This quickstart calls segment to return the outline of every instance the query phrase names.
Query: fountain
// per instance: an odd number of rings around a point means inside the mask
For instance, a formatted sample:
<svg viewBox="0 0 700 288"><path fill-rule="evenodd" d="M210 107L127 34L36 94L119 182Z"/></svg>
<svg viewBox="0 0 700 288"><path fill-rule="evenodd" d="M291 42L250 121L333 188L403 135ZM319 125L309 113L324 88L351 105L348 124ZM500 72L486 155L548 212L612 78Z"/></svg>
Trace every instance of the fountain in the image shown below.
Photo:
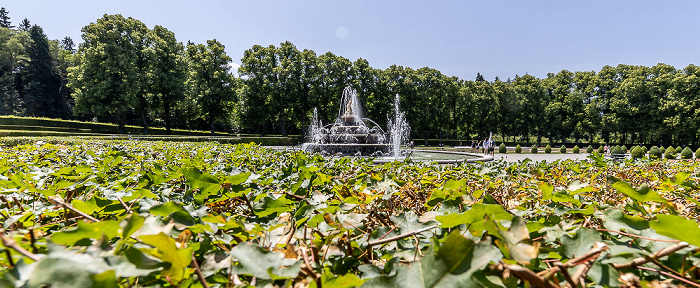
<svg viewBox="0 0 700 288"><path fill-rule="evenodd" d="M318 118L318 114L315 108L309 133L308 142L302 146L303 151L316 152L328 155L370 156L377 157L392 155L396 156L400 155L399 148L408 138L409 127L405 120L404 113L399 111L398 104L398 94L395 104L395 120L391 121L389 135L370 119L365 118L356 91L350 87L346 87L343 92L337 120L331 124L324 126ZM371 129L368 124L372 125Z"/></svg>
<svg viewBox="0 0 700 288"><path fill-rule="evenodd" d="M331 156L366 156L375 157L373 162L377 164L406 159L408 151L400 149L410 140L410 129L404 113L400 110L399 95L395 96L393 116L388 119L388 132L384 131L373 121L365 117L355 90L348 86L343 92L337 119L332 123L324 126L318 116L318 111L314 107L312 120L307 135L307 142L302 145L303 151ZM492 157L485 155L478 155L470 153L451 151L433 151L411 150L410 157L412 161L429 162L441 164L471 163L479 161L491 161Z"/></svg>

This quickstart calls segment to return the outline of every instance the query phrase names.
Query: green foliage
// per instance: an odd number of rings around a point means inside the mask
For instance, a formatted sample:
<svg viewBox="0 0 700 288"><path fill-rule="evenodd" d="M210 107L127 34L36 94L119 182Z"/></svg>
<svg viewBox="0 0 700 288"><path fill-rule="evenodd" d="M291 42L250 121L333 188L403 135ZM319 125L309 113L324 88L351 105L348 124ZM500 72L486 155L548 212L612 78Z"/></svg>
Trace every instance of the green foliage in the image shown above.
<svg viewBox="0 0 700 288"><path fill-rule="evenodd" d="M82 115L100 115L115 114L122 131L126 123L125 119L128 109L139 106L139 99L144 96L144 89L146 85L145 62L145 43L148 32L148 28L141 22L132 18L125 18L120 15L104 15L103 17L83 28L83 39L91 39L80 46L80 56L79 65L69 69L70 80L69 86L74 89L75 107L74 113Z"/></svg>
<svg viewBox="0 0 700 288"><path fill-rule="evenodd" d="M693 157L693 152L689 147L685 147L680 153L681 157L681 159L692 159Z"/></svg>
<svg viewBox="0 0 700 288"><path fill-rule="evenodd" d="M601 145L597 150L597 151L599 154L603 154L605 152L605 148L604 145Z"/></svg>
<svg viewBox="0 0 700 288"><path fill-rule="evenodd" d="M395 162L377 166L363 158L327 158L291 151L277 151L250 144L231 145L212 143L157 142L68 138L35 139L34 143L0 148L0 184L4 200L0 206L15 230L3 232L39 261L32 260L10 248L13 266L3 253L0 257L2 286L118 287L128 283L164 287L191 287L199 285L194 260L210 286L225 283L236 274L241 286L293 286L302 285L334 287L436 287L517 287L529 285L519 277L504 277L499 267L538 274L553 273L549 278L565 283L564 275L538 263L546 259L557 259L577 270L588 263L572 263L573 258L605 246L605 257L591 257L591 270L584 276L591 285L616 287L620 273L631 273L648 281L662 279L641 269L615 269L611 263L622 264L653 255L675 243L638 241L659 235L697 246L700 232L692 210L679 210L681 203L696 202L699 163L690 161L628 162L619 165L604 161L504 162L451 166ZM681 274L694 264L695 251L687 247L655 260L669 272ZM588 219L600 229L590 229L577 224ZM76 216L75 209L96 219L90 222ZM377 209L391 205L394 211L376 214ZM42 236L32 243L29 233ZM619 245L629 240L639 245ZM53 208L65 200L64 208ZM599 175L612 175L605 181ZM648 183L637 187L629 183Z"/></svg>
<svg viewBox="0 0 700 288"><path fill-rule="evenodd" d="M530 152L534 154L538 153L538 147L535 145L533 145L530 150Z"/></svg>
<svg viewBox="0 0 700 288"><path fill-rule="evenodd" d="M565 145L562 145L560 148L560 153L565 154L567 151L567 149Z"/></svg>
<svg viewBox="0 0 700 288"><path fill-rule="evenodd" d="M586 153L592 153L594 149L592 145L589 145L586 149Z"/></svg>
<svg viewBox="0 0 700 288"><path fill-rule="evenodd" d="M631 157L634 159L639 159L644 158L645 154L646 154L642 148L638 146L636 146L632 149L631 153Z"/></svg>
<svg viewBox="0 0 700 288"><path fill-rule="evenodd" d="M627 147L625 146L627 145L623 145L620 147L623 152L626 153L629 151Z"/></svg>
<svg viewBox="0 0 700 288"><path fill-rule="evenodd" d="M700 147L696 150L695 154L695 158L697 159L700 159Z"/></svg>
<svg viewBox="0 0 700 288"><path fill-rule="evenodd" d="M514 150L514 152L518 154L522 153L522 149L520 145L518 144L517 144ZM699 150L700 152L700 147Z"/></svg>
<svg viewBox="0 0 700 288"><path fill-rule="evenodd" d="M665 159L676 159L676 150L671 146L670 146L665 150L664 154L663 154Z"/></svg>
<svg viewBox="0 0 700 288"><path fill-rule="evenodd" d="M221 43L215 40L208 40L206 45L188 45L186 52L190 69L189 77L186 84L191 92L192 101L197 104L197 108L201 116L209 125L211 132L213 135L217 122L225 122L235 110L236 100L236 93L235 95L236 83L234 77L229 71L229 66L232 60L225 52L224 47Z"/></svg>
<svg viewBox="0 0 700 288"><path fill-rule="evenodd" d="M626 154L624 150L619 146L618 145L614 146L611 150L611 154L619 154L617 155L622 154Z"/></svg>
<svg viewBox="0 0 700 288"><path fill-rule="evenodd" d="M679 146L675 148L675 153L678 154L682 152L683 150L684 149L680 146Z"/></svg>
<svg viewBox="0 0 700 288"><path fill-rule="evenodd" d="M644 151L645 153L646 154L649 150L645 145L641 147Z"/></svg>
<svg viewBox="0 0 700 288"><path fill-rule="evenodd" d="M572 150L572 153L575 154L579 154L580 152L580 148L576 145L575 145Z"/></svg>
<svg viewBox="0 0 700 288"><path fill-rule="evenodd" d="M499 146L499 148L498 152L504 154L508 153L507 152L507 149L505 144L503 143L502 142Z"/></svg>
<svg viewBox="0 0 700 288"><path fill-rule="evenodd" d="M658 148L663 152L667 151L666 150L666 147L665 149L662 145L661 147Z"/></svg>
<svg viewBox="0 0 700 288"><path fill-rule="evenodd" d="M663 154L663 153L660 148L659 148L656 146L652 146L649 150L649 157L652 159L661 159Z"/></svg>
<svg viewBox="0 0 700 288"><path fill-rule="evenodd" d="M545 153L551 153L552 149L550 145L548 144L545 148Z"/></svg>

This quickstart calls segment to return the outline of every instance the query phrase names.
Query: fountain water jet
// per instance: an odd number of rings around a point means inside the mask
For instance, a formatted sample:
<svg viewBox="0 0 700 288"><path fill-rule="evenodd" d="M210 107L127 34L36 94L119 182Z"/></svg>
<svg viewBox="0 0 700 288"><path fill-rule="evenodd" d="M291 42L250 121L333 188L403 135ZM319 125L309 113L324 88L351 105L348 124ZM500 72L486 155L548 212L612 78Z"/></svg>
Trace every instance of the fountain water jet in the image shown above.
<svg viewBox="0 0 700 288"><path fill-rule="evenodd" d="M391 133L387 134L372 120L365 118L356 91L350 87L346 87L342 95L338 117L334 123L324 126L318 118L318 113L315 108L308 136L308 142L303 144L302 149L308 152L316 152L329 155L377 156L385 156L392 155L396 157L400 155L399 149L401 144L406 142L410 129L405 119L405 114L398 109L398 94L395 103L394 120L390 120ZM373 125L371 129L368 124Z"/></svg>
<svg viewBox="0 0 700 288"><path fill-rule="evenodd" d="M408 142L410 135L410 127L407 122L405 118L405 113L400 110L400 99L399 94L396 94L394 104L394 119L388 121L390 139L392 146L392 157L402 157L400 147Z"/></svg>

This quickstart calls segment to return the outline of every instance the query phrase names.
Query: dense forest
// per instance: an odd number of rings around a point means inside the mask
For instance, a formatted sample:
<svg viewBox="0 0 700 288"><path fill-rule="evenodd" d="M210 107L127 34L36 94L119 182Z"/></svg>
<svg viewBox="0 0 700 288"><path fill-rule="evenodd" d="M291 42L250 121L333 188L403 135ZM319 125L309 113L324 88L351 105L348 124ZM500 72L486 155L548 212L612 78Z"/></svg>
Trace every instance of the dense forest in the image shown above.
<svg viewBox="0 0 700 288"><path fill-rule="evenodd" d="M458 79L427 67L416 69L395 65L383 70L374 68L364 58L353 61L329 52L319 55L311 50L300 50L289 42L267 46L255 46L244 52L238 78L231 71L231 58L225 53L223 44L213 39L201 44L178 42L173 32L158 25L150 29L138 20L117 15L106 15L82 29L82 41L77 47L72 39L49 40L40 27L25 19L15 26L3 7L0 14L0 114L100 121L149 127L161 127L263 134L303 134L308 126L313 108L317 106L322 122L328 123L336 119L341 92L348 84L356 89L366 111L366 116L385 126L395 94L399 94L415 139L465 139L482 138L492 132L502 135L509 141L539 141L544 136L554 143L613 142L630 144L677 145L698 146L700 122L700 68L692 64L682 69L661 63L651 67L629 65L605 66L599 71L562 71L549 74L543 79L528 75L490 81L478 74L474 80Z"/></svg>

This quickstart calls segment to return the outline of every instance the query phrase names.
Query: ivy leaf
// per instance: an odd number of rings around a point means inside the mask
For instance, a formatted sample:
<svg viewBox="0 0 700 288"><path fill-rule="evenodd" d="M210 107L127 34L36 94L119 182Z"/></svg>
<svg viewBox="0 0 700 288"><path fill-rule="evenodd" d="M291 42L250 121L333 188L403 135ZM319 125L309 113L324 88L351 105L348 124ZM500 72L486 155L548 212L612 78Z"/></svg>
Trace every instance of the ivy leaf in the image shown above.
<svg viewBox="0 0 700 288"><path fill-rule="evenodd" d="M536 241L534 245L526 244L524 241L530 239L529 232L524 220L520 217L515 217L512 222L509 230L502 234L506 241L506 245L512 258L521 264L529 264L531 260L537 257L540 243Z"/></svg>
<svg viewBox="0 0 700 288"><path fill-rule="evenodd" d="M440 222L442 228L449 228L464 224L471 224L484 219L484 216L488 215L495 220L510 220L514 217L500 205L496 204L485 204L477 203L472 206L471 209L463 213L455 213L447 215L436 216L435 219Z"/></svg>
<svg viewBox="0 0 700 288"><path fill-rule="evenodd" d="M602 242L600 235L597 231L590 229L582 228L576 231L578 232L574 236L564 235L561 240L565 255L571 258L582 255L590 251L596 242Z"/></svg>
<svg viewBox="0 0 700 288"><path fill-rule="evenodd" d="M644 218L635 216L631 216L624 214L622 210L617 208L603 210L604 220L603 224L607 229L617 231L624 231L632 233L638 233L642 230L649 229L649 222Z"/></svg>
<svg viewBox="0 0 700 288"><path fill-rule="evenodd" d="M191 264L191 248L179 249L177 247L174 239L161 232L161 233L154 235L142 235L138 237L142 242L155 248L153 249L140 249L144 252L158 258L164 262L170 263L170 266L161 271L161 276L168 276L175 281L179 281L185 277L185 269Z"/></svg>
<svg viewBox="0 0 700 288"><path fill-rule="evenodd" d="M454 231L447 238L436 254L431 248L425 257L419 261L413 262L407 265L396 265L396 275L390 276L382 276L370 279L362 287L474 287L478 285L472 277L474 273L483 269L491 262L497 262L503 257L497 248L486 242L477 243L461 235L458 231Z"/></svg>
<svg viewBox="0 0 700 288"><path fill-rule="evenodd" d="M284 254L279 252L269 251L265 251L258 246L247 242L244 242L239 244L231 250L230 255L234 257L238 264L231 269L232 273L248 275L263 279L287 279L297 277L300 271L301 263L295 259L284 258Z"/></svg>
<svg viewBox="0 0 700 288"><path fill-rule="evenodd" d="M85 266L80 263L64 259L48 258L46 259L42 259L33 270L27 283L27 287L96 287L92 275L85 268ZM116 284L116 280L112 283Z"/></svg>
<svg viewBox="0 0 700 288"><path fill-rule="evenodd" d="M660 196L657 192L652 190L644 183L638 190L634 189L631 185L624 181L617 181L611 185L618 191L642 203L651 202L666 202L667 200Z"/></svg>
<svg viewBox="0 0 700 288"><path fill-rule="evenodd" d="M252 174L249 172L244 172L246 173L241 173L234 175L228 176L224 182L229 184L232 185L239 185L247 181L249 177Z"/></svg>
<svg viewBox="0 0 700 288"><path fill-rule="evenodd" d="M200 192L196 194L196 198L205 198L210 195L216 194L221 190L222 186L218 178L214 176L207 173L202 173L198 168L182 168L181 172L186 179L186 183L191 187L200 190Z"/></svg>
<svg viewBox="0 0 700 288"><path fill-rule="evenodd" d="M451 179L444 184L442 188L438 188L434 189L426 203L426 206L432 207L443 201L459 197L466 194L466 179L459 180L455 180Z"/></svg>
<svg viewBox="0 0 700 288"><path fill-rule="evenodd" d="M80 241L84 239L100 239L103 235L110 240L118 235L119 226L119 222L114 220L98 222L88 223L82 221L77 223L77 227L72 229L58 232L55 233L50 236L50 240L55 243L70 246L76 245ZM82 246L86 246L91 244L91 242L81 243Z"/></svg>
<svg viewBox="0 0 700 288"><path fill-rule="evenodd" d="M679 216L660 214L656 216L657 220L649 222L650 227L654 229L659 234L666 236L689 243L689 244L700 247L700 228L696 222Z"/></svg>

